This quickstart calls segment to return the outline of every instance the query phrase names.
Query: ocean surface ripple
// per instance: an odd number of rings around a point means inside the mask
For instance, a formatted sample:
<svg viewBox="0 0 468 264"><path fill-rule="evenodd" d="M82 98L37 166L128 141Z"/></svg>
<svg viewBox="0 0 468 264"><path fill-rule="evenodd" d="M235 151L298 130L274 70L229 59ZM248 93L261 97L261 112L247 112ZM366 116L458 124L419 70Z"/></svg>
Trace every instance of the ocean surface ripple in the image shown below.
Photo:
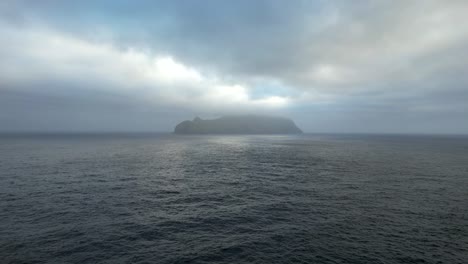
<svg viewBox="0 0 468 264"><path fill-rule="evenodd" d="M85 134L65 135L0 135L0 263L468 263L468 138L452 136L377 136L353 135L244 136L179 136L168 134Z"/></svg>

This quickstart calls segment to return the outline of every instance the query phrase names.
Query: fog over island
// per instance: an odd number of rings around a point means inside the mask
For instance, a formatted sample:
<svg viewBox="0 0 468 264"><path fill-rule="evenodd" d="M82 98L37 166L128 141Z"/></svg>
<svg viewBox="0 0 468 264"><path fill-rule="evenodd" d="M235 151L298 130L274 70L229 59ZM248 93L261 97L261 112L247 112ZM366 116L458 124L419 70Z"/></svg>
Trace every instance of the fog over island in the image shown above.
<svg viewBox="0 0 468 264"><path fill-rule="evenodd" d="M0 131L171 131L178 122L198 115L208 119L241 114L277 115L291 117L306 132L427 133L467 133L468 65L468 1L285 1L278 0L202 1L88 1L19 1L5 0L0 5Z"/></svg>
<svg viewBox="0 0 468 264"><path fill-rule="evenodd" d="M202 120L201 118L197 117L192 121L187 120L182 122L175 127L174 132L177 134L301 134L302 132L295 124L292 120L282 117L263 116L251 115L245 115L241 116L224 116L220 118L211 120Z"/></svg>

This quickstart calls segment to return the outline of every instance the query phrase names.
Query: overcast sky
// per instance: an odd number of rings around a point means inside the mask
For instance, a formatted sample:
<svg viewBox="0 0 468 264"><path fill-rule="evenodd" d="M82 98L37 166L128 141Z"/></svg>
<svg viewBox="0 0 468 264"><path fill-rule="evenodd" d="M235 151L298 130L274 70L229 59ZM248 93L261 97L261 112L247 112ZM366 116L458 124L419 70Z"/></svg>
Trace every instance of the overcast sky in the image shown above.
<svg viewBox="0 0 468 264"><path fill-rule="evenodd" d="M0 131L170 131L178 122L195 117L212 118L227 114L265 114L291 117L305 132L428 133L468 133L468 0L339 1L229 0L133 1L25 1L1 0L0 5Z"/></svg>

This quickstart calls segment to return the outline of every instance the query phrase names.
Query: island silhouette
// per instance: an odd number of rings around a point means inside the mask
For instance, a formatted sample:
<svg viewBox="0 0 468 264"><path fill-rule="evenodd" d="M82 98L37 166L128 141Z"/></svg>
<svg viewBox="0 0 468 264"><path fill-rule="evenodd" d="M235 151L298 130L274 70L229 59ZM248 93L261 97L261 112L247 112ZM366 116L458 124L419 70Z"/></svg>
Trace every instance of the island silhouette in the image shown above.
<svg viewBox="0 0 468 264"><path fill-rule="evenodd" d="M206 120L196 117L192 121L187 120L180 123L175 127L174 132L176 134L301 134L302 130L296 126L294 122L290 119L282 117L253 115L232 115L228 116L224 116L216 119Z"/></svg>

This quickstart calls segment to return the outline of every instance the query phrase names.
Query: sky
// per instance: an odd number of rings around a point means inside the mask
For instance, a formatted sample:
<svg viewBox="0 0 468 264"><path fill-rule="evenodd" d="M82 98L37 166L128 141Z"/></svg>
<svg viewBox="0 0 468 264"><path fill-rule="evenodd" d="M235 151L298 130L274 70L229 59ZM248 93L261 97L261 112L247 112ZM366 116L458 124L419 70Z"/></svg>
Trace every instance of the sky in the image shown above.
<svg viewBox="0 0 468 264"><path fill-rule="evenodd" d="M171 131L177 123L197 116L208 119L233 114L279 115L291 118L306 132L325 133L419 133L468 134L468 0L391 0L322 1L244 0L228 1L210 0L124 1L120 0L68 1L45 0L41 1L1 0L0 5L0 131L84 131Z"/></svg>

